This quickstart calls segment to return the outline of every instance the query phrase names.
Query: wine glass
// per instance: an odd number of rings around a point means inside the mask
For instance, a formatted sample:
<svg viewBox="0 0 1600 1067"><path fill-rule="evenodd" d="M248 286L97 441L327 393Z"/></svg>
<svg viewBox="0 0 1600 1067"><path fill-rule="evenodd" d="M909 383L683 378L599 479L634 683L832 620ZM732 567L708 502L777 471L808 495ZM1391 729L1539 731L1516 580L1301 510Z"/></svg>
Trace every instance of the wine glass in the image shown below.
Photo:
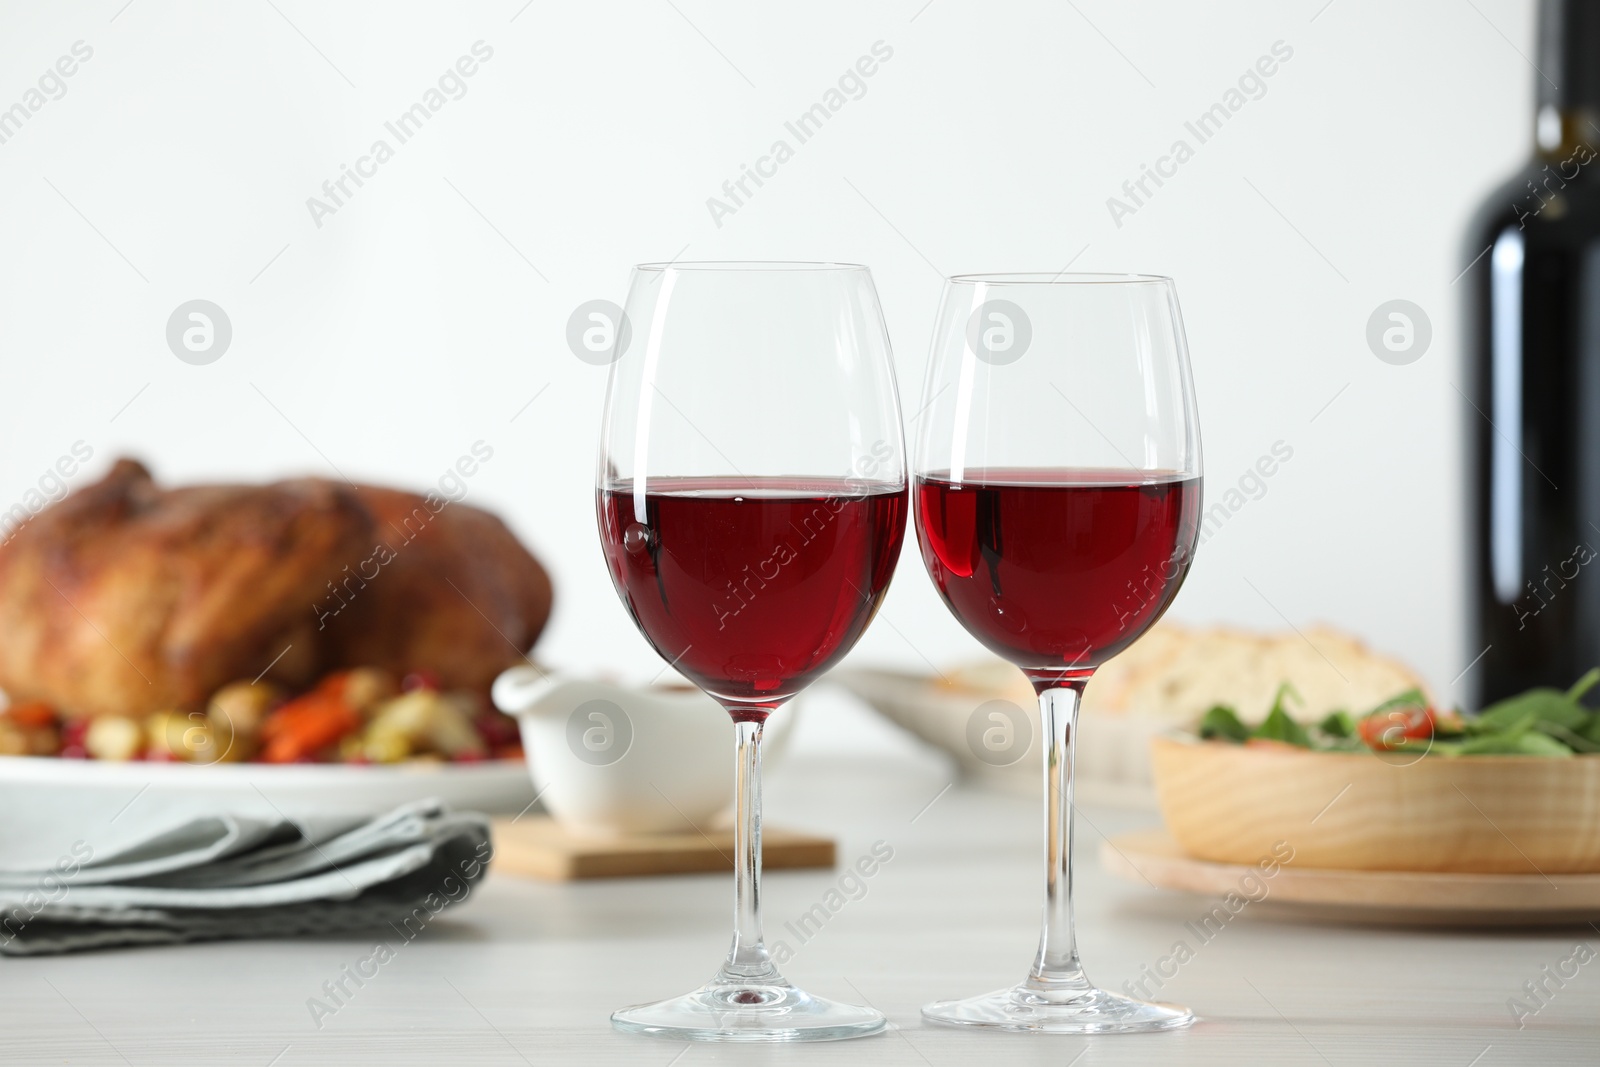
<svg viewBox="0 0 1600 1067"><path fill-rule="evenodd" d="M860 638L883 600L904 536L908 499L898 403L886 330L869 269L849 264L727 262L648 264L635 268L614 351L599 457L597 507L602 546L615 587L642 633L665 660L725 707L736 726L735 930L727 958L709 983L683 996L624 1009L611 1016L617 1029L687 1039L763 1041L827 1040L875 1034L886 1027L881 1012L810 995L785 981L763 939L760 912L760 739L768 715L837 663Z"/></svg>
<svg viewBox="0 0 1600 1067"><path fill-rule="evenodd" d="M923 560L947 606L974 638L1024 671L1040 697L1045 777L1046 880L1042 938L1029 977L1014 988L923 1007L930 1023L1034 1032L1089 1033L1172 1029L1194 1022L1187 1009L1147 1003L1096 988L1085 975L1076 950L1071 904L1072 778L1075 719L1081 695L1096 667L1135 641L1168 607L1186 574L1196 540L1201 491L1198 425L1180 315L1172 280L1158 276L1062 274L970 275L948 279L937 321L917 437L915 512Z"/></svg>

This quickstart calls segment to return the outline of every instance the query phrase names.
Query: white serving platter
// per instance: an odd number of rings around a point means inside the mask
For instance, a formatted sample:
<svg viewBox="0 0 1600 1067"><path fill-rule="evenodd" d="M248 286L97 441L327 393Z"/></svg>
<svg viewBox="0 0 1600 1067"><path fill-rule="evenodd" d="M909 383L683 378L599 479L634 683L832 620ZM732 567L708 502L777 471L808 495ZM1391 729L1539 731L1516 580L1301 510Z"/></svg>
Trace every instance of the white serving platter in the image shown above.
<svg viewBox="0 0 1600 1067"><path fill-rule="evenodd" d="M453 764L415 762L385 765L309 764L280 765L244 763L197 766L182 763L93 761L40 757L0 757L0 867L36 866L52 863L80 840L101 854L156 827L208 812L314 821L323 816L374 815L411 800L436 797L453 808L514 815L535 800L527 765L522 759Z"/></svg>

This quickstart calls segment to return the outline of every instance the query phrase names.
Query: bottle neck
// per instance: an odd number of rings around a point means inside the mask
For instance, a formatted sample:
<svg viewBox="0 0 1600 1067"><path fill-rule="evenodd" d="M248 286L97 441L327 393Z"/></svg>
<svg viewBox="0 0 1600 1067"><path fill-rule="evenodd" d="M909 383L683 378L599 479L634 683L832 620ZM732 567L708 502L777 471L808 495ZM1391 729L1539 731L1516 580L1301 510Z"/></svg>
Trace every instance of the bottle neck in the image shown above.
<svg viewBox="0 0 1600 1067"><path fill-rule="evenodd" d="M1535 122L1535 154L1538 160L1551 164L1574 163L1581 166L1600 156L1600 108L1584 107L1562 109L1550 104L1544 104L1539 108Z"/></svg>
<svg viewBox="0 0 1600 1067"><path fill-rule="evenodd" d="M1534 85L1538 102L1536 118L1536 152L1545 161L1561 161L1586 150L1592 153L1600 144L1600 47L1600 4L1592 0L1540 0L1537 34L1537 59Z"/></svg>

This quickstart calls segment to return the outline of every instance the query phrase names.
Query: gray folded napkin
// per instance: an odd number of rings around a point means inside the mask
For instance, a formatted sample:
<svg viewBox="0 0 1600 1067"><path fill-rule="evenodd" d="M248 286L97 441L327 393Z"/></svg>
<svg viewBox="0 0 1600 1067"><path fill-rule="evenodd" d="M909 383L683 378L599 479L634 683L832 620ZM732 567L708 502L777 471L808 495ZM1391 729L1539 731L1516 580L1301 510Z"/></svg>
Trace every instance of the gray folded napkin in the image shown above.
<svg viewBox="0 0 1600 1067"><path fill-rule="evenodd" d="M156 830L101 857L80 842L51 866L28 870L0 869L0 955L23 956L132 945L164 944L213 939L279 937L388 927L409 941L447 906L463 901L482 876L492 853L487 817L472 812L451 812L435 799L407 804L376 818L324 816L313 824L243 815L202 815Z"/></svg>

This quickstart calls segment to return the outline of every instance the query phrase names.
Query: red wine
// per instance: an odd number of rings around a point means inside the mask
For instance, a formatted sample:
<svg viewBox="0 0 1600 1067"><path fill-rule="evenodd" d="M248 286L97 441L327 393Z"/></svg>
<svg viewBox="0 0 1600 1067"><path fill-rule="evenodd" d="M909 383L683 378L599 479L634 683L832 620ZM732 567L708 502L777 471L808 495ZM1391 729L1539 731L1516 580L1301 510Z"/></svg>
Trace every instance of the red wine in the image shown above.
<svg viewBox="0 0 1600 1067"><path fill-rule="evenodd" d="M1600 659L1600 580L1593 562L1600 554L1600 132L1600 4L1546 0L1540 10L1539 107L1535 157L1489 198L1469 228L1461 287L1466 293L1468 356L1463 391L1472 403L1462 408L1468 439L1467 521L1468 667L1463 671L1464 703L1474 709L1534 686L1565 687Z"/></svg>
<svg viewBox="0 0 1600 1067"><path fill-rule="evenodd" d="M652 478L640 497L629 482L600 491L598 505L603 547L617 589L646 638L677 670L723 702L740 706L735 716L761 717L842 659L865 631L886 592L904 537L907 491L840 480L777 478L734 479Z"/></svg>
<svg viewBox="0 0 1600 1067"><path fill-rule="evenodd" d="M1069 672L1091 669L1123 649L1159 618L1178 590L1190 562L1201 498L1201 479L1172 474L1101 470L992 468L966 471L958 483L945 472L917 479L917 524L924 561L947 604L963 625L992 651L1031 672Z"/></svg>

